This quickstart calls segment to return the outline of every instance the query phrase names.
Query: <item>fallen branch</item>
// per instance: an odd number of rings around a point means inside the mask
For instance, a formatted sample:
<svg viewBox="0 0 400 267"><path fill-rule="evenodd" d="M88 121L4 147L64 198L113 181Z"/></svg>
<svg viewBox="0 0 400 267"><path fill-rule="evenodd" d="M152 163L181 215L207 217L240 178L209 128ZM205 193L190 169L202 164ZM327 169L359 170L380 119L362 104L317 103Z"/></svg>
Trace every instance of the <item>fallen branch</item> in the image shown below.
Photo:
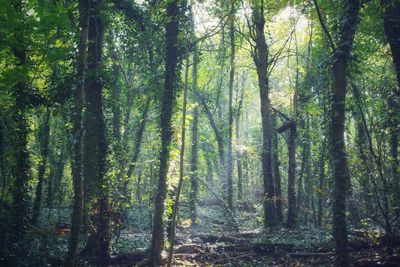
<svg viewBox="0 0 400 267"><path fill-rule="evenodd" d="M236 256L227 258L222 260L217 260L213 263L217 264L221 264L225 263L229 261L229 263L235 262L233 261L241 258L253 257L256 254L254 253L244 253L246 254L241 254Z"/></svg>
<svg viewBox="0 0 400 267"><path fill-rule="evenodd" d="M231 236L223 236L208 234L193 234L190 236L193 240L193 238L198 238L204 242L209 243L223 242L234 243L240 243L244 241L245 240L241 239Z"/></svg>
<svg viewBox="0 0 400 267"><path fill-rule="evenodd" d="M328 253L302 253L298 252L300 253L289 253L288 255L292 258L304 258L321 257L326 257L333 256L334 254L330 252Z"/></svg>

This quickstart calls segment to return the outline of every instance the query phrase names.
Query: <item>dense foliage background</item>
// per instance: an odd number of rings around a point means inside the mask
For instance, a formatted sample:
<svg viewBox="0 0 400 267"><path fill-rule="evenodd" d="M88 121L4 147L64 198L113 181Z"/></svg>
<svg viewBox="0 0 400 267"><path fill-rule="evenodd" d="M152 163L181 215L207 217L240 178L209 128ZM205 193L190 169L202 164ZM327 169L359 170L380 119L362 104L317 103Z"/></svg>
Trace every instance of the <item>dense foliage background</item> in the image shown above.
<svg viewBox="0 0 400 267"><path fill-rule="evenodd" d="M163 1L101 0L0 0L0 240L0 266L60 266L146 264L181 264L178 259L211 265L238 262L227 249L225 260L208 258L171 257L175 245L212 242L201 238L213 236L222 242L228 236L238 240L249 236L239 234L252 230L252 254L244 257L244 264L274 266L290 262L284 245L275 262L259 256L268 253L266 244L289 244L290 253L298 250L310 252L303 265L325 265L347 266L365 254L371 264L381 262L389 264L397 254L400 238L400 181L398 164L400 75L400 2L396 0L275 1L263 0L167 0ZM160 253L169 250L169 261ZM335 261L327 257L334 250ZM308 261L321 256L323 261Z"/></svg>

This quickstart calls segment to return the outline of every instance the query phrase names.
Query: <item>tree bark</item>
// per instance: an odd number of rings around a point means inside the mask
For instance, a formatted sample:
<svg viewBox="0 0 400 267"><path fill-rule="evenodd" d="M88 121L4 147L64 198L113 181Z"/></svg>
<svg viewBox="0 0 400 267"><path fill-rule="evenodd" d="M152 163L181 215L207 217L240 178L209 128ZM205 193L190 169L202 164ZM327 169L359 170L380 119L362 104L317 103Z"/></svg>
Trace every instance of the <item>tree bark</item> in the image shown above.
<svg viewBox="0 0 400 267"><path fill-rule="evenodd" d="M279 150L278 143L278 136L276 131L274 131L272 137L272 143L271 141L272 149L272 163L273 175L275 194L275 204L277 215L277 222L282 222L283 220L282 200L281 181L280 170L279 172L280 165L278 148ZM276 129L276 113L272 114L272 123L271 127L273 130Z"/></svg>
<svg viewBox="0 0 400 267"><path fill-rule="evenodd" d="M344 132L345 128L345 103L347 87L347 73L349 60L356 29L360 7L360 0L346 0L344 3L344 15L340 29L339 44L334 53L333 74L332 108L331 121L332 130L331 137L333 168L333 201L332 205L333 211L333 235L336 245L335 251L336 255L335 262L337 266L345 267L350 265L349 261L346 210L347 193L350 186L350 176L348 170L345 146Z"/></svg>
<svg viewBox="0 0 400 267"><path fill-rule="evenodd" d="M389 44L391 49L393 61L395 67L398 86L400 87L400 0L382 0L380 1L383 12L384 30ZM396 96L400 96L400 92L397 88Z"/></svg>
<svg viewBox="0 0 400 267"><path fill-rule="evenodd" d="M33 213L31 220L31 225L36 225L40 214L40 205L41 205L43 182L47 163L48 153L49 142L50 128L50 111L48 107L47 108L45 116L42 127L42 134L40 135L41 143L41 157L38 169L38 181L36 191L34 204Z"/></svg>
<svg viewBox="0 0 400 267"><path fill-rule="evenodd" d="M81 34L78 50L77 69L77 84L74 99L74 124L73 133L74 137L73 148L73 157L72 172L73 180L74 198L73 211L71 217L71 229L68 254L64 264L65 267L71 267L76 266L76 257L78 249L79 237L83 215L83 124L82 126L83 121L82 117L83 111L84 99L85 71L87 60L88 30L89 31L90 4L90 0L80 0L79 3L80 14Z"/></svg>
<svg viewBox="0 0 400 267"><path fill-rule="evenodd" d="M269 97L268 68L268 48L265 37L264 28L265 23L264 12L264 1L262 0L260 4L255 3L253 7L253 21L255 25L256 34L255 39L255 49L253 57L257 70L261 107L262 133L262 150L261 157L263 174L264 192L263 202L264 204L264 228L275 226L276 222L276 211L274 205L274 192L271 159L271 107Z"/></svg>
<svg viewBox="0 0 400 267"><path fill-rule="evenodd" d="M94 213L91 217L91 221L94 227L86 245L86 250L91 254L96 257L98 266L106 266L110 256L109 210L108 195L108 184L105 177L106 168L107 148L102 100L102 92L103 86L101 74L101 66L103 50L103 24L100 12L103 4L99 1L90 0L91 13L89 19L88 44L87 67L86 78L84 90L86 103L86 111L84 125L85 129L84 142L84 177L87 182L85 194L88 193L85 200L90 200L93 204Z"/></svg>
<svg viewBox="0 0 400 267"><path fill-rule="evenodd" d="M325 138L323 138L321 146L322 146L320 154L319 165L319 178L317 196L318 205L317 222L317 226L320 227L322 226L323 216L323 206L324 208L323 198L325 190L324 182L325 180L325 164L326 156L325 158L326 148L326 142Z"/></svg>
<svg viewBox="0 0 400 267"><path fill-rule="evenodd" d="M228 208L232 210L233 208L233 162L232 147L233 125L233 86L235 74L235 27L234 23L235 15L235 10L234 1L231 1L230 12L230 65L229 88L228 113L228 133L227 144L228 148L227 155L227 188L226 188Z"/></svg>
<svg viewBox="0 0 400 267"><path fill-rule="evenodd" d="M148 97L145 104L143 112L141 118L139 127L137 130L136 134L135 143L134 141L135 146L134 150L127 173L127 179L126 183L124 187L124 192L126 195L127 191L127 187L136 165L138 159L140 154L141 146L144 132L146 127L150 105L151 99L152 98Z"/></svg>
<svg viewBox="0 0 400 267"><path fill-rule="evenodd" d="M160 157L159 175L157 192L155 198L155 203L151 249L151 260L150 265L155 266L163 265L163 262L161 254L164 248L164 225L163 214L165 209L164 204L166 198L167 186L166 177L167 179L168 166L170 155L170 147L172 135L172 131L171 122L176 90L178 61L178 50L177 46L178 42L179 24L179 9L178 0L172 0L167 2L166 7L166 13L167 19L165 25L166 50L165 63L165 69L164 86L163 99L161 111L161 141L162 141Z"/></svg>
<svg viewBox="0 0 400 267"><path fill-rule="evenodd" d="M173 250L175 241L175 236L177 220L179 209L179 204L183 181L184 175L184 161L185 153L186 131L186 125L187 103L188 85L189 67L189 63L190 57L188 49L185 56L186 65L185 63L185 71L184 92L183 99L182 120L182 124L181 143L179 165L179 179L174 202L172 213L170 239L170 245L168 253L168 259L167 266L170 267L172 263Z"/></svg>
<svg viewBox="0 0 400 267"><path fill-rule="evenodd" d="M198 106L193 107L192 135L191 157L190 161L191 171L190 180L191 188L189 201L190 205L191 223L193 226L196 225L197 215L197 207L198 197L199 191L197 178L198 164L198 133L199 113ZM198 57L196 49L193 56L193 72L192 76L193 88L193 92L197 91L197 73Z"/></svg>
<svg viewBox="0 0 400 267"><path fill-rule="evenodd" d="M240 148L241 144L241 137L240 133L241 129L240 123L241 113L243 103L244 93L244 82L245 80L242 73L242 84L240 89L239 87L238 90L241 89L240 99L239 100L236 112L236 142L239 148L236 154L237 156L237 171L238 179L237 177L238 185L238 199L241 200L243 196L243 172L242 161L243 153Z"/></svg>
<svg viewBox="0 0 400 267"><path fill-rule="evenodd" d="M296 123L292 122L289 129L288 148L289 159L288 168L288 204L287 223L287 227L290 229L296 226L296 206L295 187L294 189L296 171L295 166L296 168L296 134L297 136Z"/></svg>
<svg viewBox="0 0 400 267"><path fill-rule="evenodd" d="M18 72L19 78L14 87L15 107L14 123L15 121L14 146L15 150L14 153L15 157L14 178L13 201L11 219L12 222L10 231L11 237L12 250L14 253L16 262L14 262L10 265L16 265L18 260L26 255L27 249L27 244L25 244L25 239L26 233L29 227L29 220L28 216L29 210L29 200L28 183L30 179L29 169L30 170L28 143L29 126L27 117L28 101L28 86L27 82L29 77L28 70L26 66L28 57L27 54L27 41L24 35L26 33L25 24L24 4L22 0L17 0L12 2L18 20L15 25L14 38L14 47L11 48L16 61L16 66Z"/></svg>

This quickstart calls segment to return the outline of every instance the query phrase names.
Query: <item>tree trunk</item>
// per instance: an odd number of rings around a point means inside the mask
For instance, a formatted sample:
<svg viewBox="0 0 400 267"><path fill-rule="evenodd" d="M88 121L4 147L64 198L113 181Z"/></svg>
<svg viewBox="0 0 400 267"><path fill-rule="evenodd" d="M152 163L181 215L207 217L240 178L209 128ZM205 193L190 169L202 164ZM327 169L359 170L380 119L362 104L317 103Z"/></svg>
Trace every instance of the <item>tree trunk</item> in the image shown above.
<svg viewBox="0 0 400 267"><path fill-rule="evenodd" d="M345 128L345 103L347 87L347 81L346 77L351 49L354 39L360 7L360 0L348 0L344 2L344 14L340 31L339 44L334 54L333 73L334 85L333 83L331 124L332 128L331 138L334 182L333 189L333 201L332 205L333 211L333 235L336 245L336 266L346 267L350 265L349 261L346 210L347 193L350 186L350 178L348 170L345 146L344 132Z"/></svg>
<svg viewBox="0 0 400 267"><path fill-rule="evenodd" d="M210 123L211 128L212 128L217 141L218 151L220 163L223 168L222 169L226 168L225 167L225 157L224 144L224 140L223 136L219 130L219 129L206 102L206 101L202 95L198 92L197 91L197 95ZM224 174L224 170L222 170L223 175L219 176L223 179Z"/></svg>
<svg viewBox="0 0 400 267"><path fill-rule="evenodd" d="M348 252L347 248L348 244L347 230L346 209L347 192L349 188L350 179L347 168L347 161L345 152L344 135L345 111L344 100L345 102L346 88L347 60L341 59L337 59L333 66L334 76L334 83L332 105L332 141L332 151L334 178L333 203L333 234L336 244L336 260L337 266L349 266Z"/></svg>
<svg viewBox="0 0 400 267"><path fill-rule="evenodd" d="M122 148L119 147L121 139L121 128L120 130L121 110L120 106L121 90L118 81L119 80L120 68L118 64L118 57L112 44L111 50L113 63L112 70L112 80L113 84L111 84L112 88L111 91L111 95L112 123L112 132L113 140L116 146L117 150Z"/></svg>
<svg viewBox="0 0 400 267"><path fill-rule="evenodd" d="M138 159L140 154L141 147L143 136L147 122L151 99L149 96L146 101L142 115L140 120L140 124L138 129L137 129L135 141L134 143L135 145L134 151L129 166L127 173L127 180L125 183L124 188L124 192L126 196L127 192L127 189L129 181L132 175L136 165Z"/></svg>
<svg viewBox="0 0 400 267"><path fill-rule="evenodd" d="M399 110L399 105L396 101L395 96L390 96L388 99L388 104L390 108L390 118L391 116L390 122L390 163L391 167L392 183L396 197L393 205L398 206L400 203L400 183L398 167L399 165L398 151L399 143L399 133L396 127L399 125L399 118L398 114ZM400 215L400 210L398 210L396 214Z"/></svg>
<svg viewBox="0 0 400 267"><path fill-rule="evenodd" d="M231 1L230 20L230 65L229 88L229 92L228 115L228 134L227 143L228 147L227 158L227 188L226 188L228 208L233 211L233 162L232 147L233 125L233 87L235 71L235 27L234 23L235 15L235 10L234 1Z"/></svg>
<svg viewBox="0 0 400 267"><path fill-rule="evenodd" d="M283 220L282 202L281 181L280 173L279 169L280 165L278 150L278 136L276 130L275 132L276 126L276 115L274 112L272 115L272 123L271 127L274 131L272 135L272 143L271 141L272 149L272 163L273 177L275 193L275 204L277 215L277 222L282 222Z"/></svg>
<svg viewBox="0 0 400 267"><path fill-rule="evenodd" d="M304 133L303 139L304 137L303 145L304 153L302 161L303 168L302 171L302 175L304 183L304 191L303 204L302 202L303 208L302 212L304 217L304 222L307 224L309 221L310 212L311 208L312 188L311 162L311 145L310 134L309 119L309 115L305 111Z"/></svg>
<svg viewBox="0 0 400 267"><path fill-rule="evenodd" d="M42 127L42 134L40 135L41 143L41 157L38 169L38 180L34 204L33 213L31 220L31 225L36 225L40 214L40 206L41 204L43 183L46 167L48 155L49 138L50 132L50 111L48 107L47 108L45 116Z"/></svg>
<svg viewBox="0 0 400 267"><path fill-rule="evenodd" d="M384 28L385 33L392 52L393 62L395 67L398 86L400 87L400 0L381 0L380 2L383 10L383 14ZM397 96L400 96L400 92L397 88Z"/></svg>
<svg viewBox="0 0 400 267"><path fill-rule="evenodd" d="M102 4L100 1L90 0L90 4L91 12L89 20L88 45L87 66L86 79L84 88L86 104L84 146L84 156L83 160L84 172L84 177L87 182L85 194L89 193L85 198L93 203L94 214L90 217L94 228L91 233L86 246L86 251L97 259L97 264L101 266L106 266L109 259L110 252L109 214L108 199L108 184L105 177L106 168L107 146L105 131L105 126L102 102L102 91L103 87L101 73L101 65L103 49L103 24L100 12Z"/></svg>
<svg viewBox="0 0 400 267"><path fill-rule="evenodd" d="M167 2L166 7L166 12L167 18L165 26L166 47L165 66L165 74L163 98L161 113L161 141L162 141L160 157L159 176L157 192L155 198L155 203L151 249L151 260L150 265L155 266L163 265L163 262L161 254L164 248L164 227L163 214L165 209L164 204L166 198L167 186L166 177L167 179L168 166L170 155L170 147L172 135L172 131L171 122L176 88L177 84L178 50L177 46L178 42L179 24L179 9L178 0L172 0Z"/></svg>
<svg viewBox="0 0 400 267"><path fill-rule="evenodd" d="M208 184L213 185L214 181L213 176L213 171L212 162L206 154L206 166L207 172L206 170L207 176L206 180ZM205 153L207 153L206 151Z"/></svg>
<svg viewBox="0 0 400 267"><path fill-rule="evenodd" d="M192 135L191 158L190 160L191 172L190 178L191 188L189 201L190 205L191 223L193 226L196 225L197 215L197 204L199 191L197 178L198 162L198 133L199 113L198 106L193 107ZM193 86L193 91L197 91L197 72L198 58L197 51L194 51L193 60L193 80L192 78Z"/></svg>
<svg viewBox="0 0 400 267"><path fill-rule="evenodd" d="M289 129L288 148L289 159L288 168L288 204L287 223L287 227L290 229L296 226L296 202L295 191L294 184L295 186L296 164L296 126L293 121Z"/></svg>
<svg viewBox="0 0 400 267"><path fill-rule="evenodd" d="M79 241L79 237L83 215L83 131L82 118L84 99L85 71L87 60L88 30L89 31L90 4L90 0L80 0L79 3L80 14L81 34L78 50L77 71L77 84L74 99L74 124L73 133L74 137L73 148L73 157L72 172L73 180L74 198L73 211L71 217L71 229L68 254L64 264L65 267L71 267L76 266L76 258Z"/></svg>
<svg viewBox="0 0 400 267"><path fill-rule="evenodd" d="M326 148L326 142L325 138L324 138L321 145L322 147L320 152L319 167L319 179L317 195L318 203L317 225L319 227L323 226L322 225L323 215L323 209L324 205L323 202L323 198L325 190L324 186L325 176L325 162L326 156L325 158Z"/></svg>
<svg viewBox="0 0 400 267"><path fill-rule="evenodd" d="M243 196L243 174L242 159L243 153L240 148L241 144L241 139L240 130L241 132L240 122L241 112L243 103L244 93L244 84L245 80L242 73L242 84L240 89L239 87L238 90L241 89L240 99L239 100L236 113L236 142L239 148L236 153L237 157L237 169L238 179L237 177L238 185L238 199L241 200Z"/></svg>
<svg viewBox="0 0 400 267"><path fill-rule="evenodd" d="M16 60L16 68L18 68L18 77L20 77L14 86L13 90L15 98L15 111L14 115L15 129L13 144L15 157L14 178L12 216L11 221L12 223L10 228L12 249L14 253L16 261L26 256L27 250L27 246L25 238L27 229L29 228L28 216L29 210L29 200L28 183L30 179L29 173L30 169L28 143L28 138L29 128L27 116L28 102L28 70L25 66L27 63L27 41L24 35L26 32L24 23L25 19L24 9L24 5L23 1L17 0L12 2L12 4L15 10L15 14L18 18L18 22L15 26L14 37L14 46L12 50ZM10 265L16 265L16 262Z"/></svg>
<svg viewBox="0 0 400 267"><path fill-rule="evenodd" d="M175 242L175 236L177 220L179 208L180 195L181 193L184 175L184 160L185 152L186 130L186 125L187 103L188 84L189 68L189 63L190 57L188 49L185 56L186 65L185 63L185 70L184 93L183 97L182 120L182 126L181 143L179 163L179 179L174 202L172 213L170 232L170 244L168 254L168 259L167 266L170 267L172 263L173 250Z"/></svg>
<svg viewBox="0 0 400 267"><path fill-rule="evenodd" d="M7 176L5 166L5 150L6 146L5 141L5 137L6 133L5 128L5 122L3 118L3 114L1 112L0 114L0 178L1 176L0 183L1 192L0 195L0 201L2 202L4 197L7 185Z"/></svg>
<svg viewBox="0 0 400 267"><path fill-rule="evenodd" d="M253 20L255 25L256 33L255 41L256 45L253 57L257 70L261 107L262 133L262 152L261 157L263 174L264 192L263 202L264 204L264 228L275 226L276 222L276 211L274 205L274 192L271 161L271 107L269 97L268 72L268 48L265 37L264 28L265 23L263 1L259 4L254 4L253 9Z"/></svg>

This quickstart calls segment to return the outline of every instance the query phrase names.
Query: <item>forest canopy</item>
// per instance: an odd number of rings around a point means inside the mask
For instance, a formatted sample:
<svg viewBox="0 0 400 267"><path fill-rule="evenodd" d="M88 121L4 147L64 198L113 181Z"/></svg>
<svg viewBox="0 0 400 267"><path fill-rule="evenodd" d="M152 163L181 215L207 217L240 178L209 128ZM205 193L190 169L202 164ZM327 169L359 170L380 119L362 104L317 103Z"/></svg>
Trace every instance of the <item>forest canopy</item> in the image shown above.
<svg viewBox="0 0 400 267"><path fill-rule="evenodd" d="M400 193L399 160L400 112L400 0L121 0L0 0L0 266L314 266L400 266Z"/></svg>

